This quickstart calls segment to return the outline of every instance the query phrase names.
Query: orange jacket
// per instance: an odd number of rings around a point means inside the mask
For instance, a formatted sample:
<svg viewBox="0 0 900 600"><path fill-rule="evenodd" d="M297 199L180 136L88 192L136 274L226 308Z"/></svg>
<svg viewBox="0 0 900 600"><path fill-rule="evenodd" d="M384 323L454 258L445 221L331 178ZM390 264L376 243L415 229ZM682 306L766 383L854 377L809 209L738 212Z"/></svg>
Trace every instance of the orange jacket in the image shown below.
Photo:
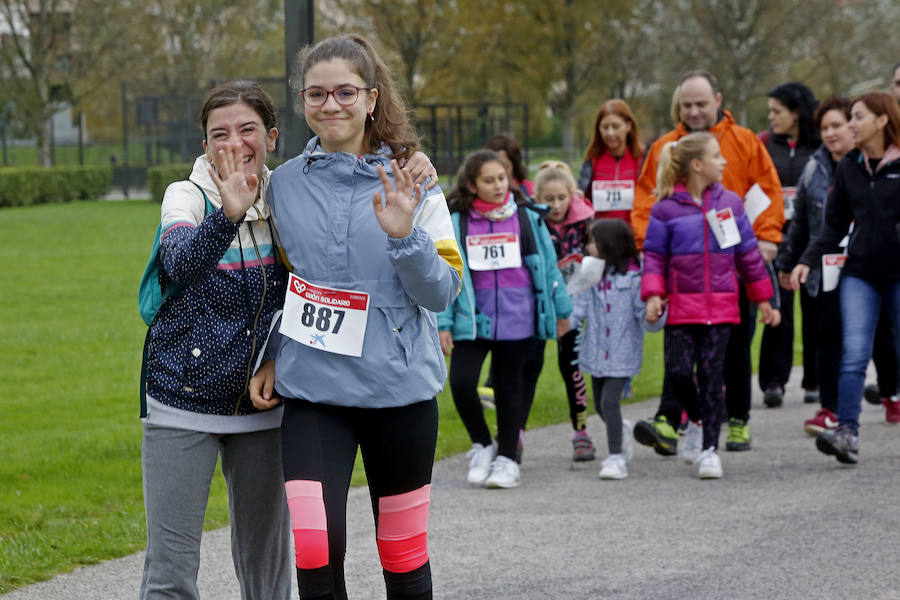
<svg viewBox="0 0 900 600"><path fill-rule="evenodd" d="M783 200L780 181L773 163L765 147L754 132L736 124L731 114L723 109L723 118L709 130L719 141L722 153L727 161L722 180L724 187L743 198L756 182L772 202L753 222L753 229L757 239L781 243L784 218ZM631 218L631 222L638 248L642 249L651 210L656 200L654 193L659 159L663 147L666 143L677 140L690 133L681 122L676 128L655 141L647 153L637 183Z"/></svg>

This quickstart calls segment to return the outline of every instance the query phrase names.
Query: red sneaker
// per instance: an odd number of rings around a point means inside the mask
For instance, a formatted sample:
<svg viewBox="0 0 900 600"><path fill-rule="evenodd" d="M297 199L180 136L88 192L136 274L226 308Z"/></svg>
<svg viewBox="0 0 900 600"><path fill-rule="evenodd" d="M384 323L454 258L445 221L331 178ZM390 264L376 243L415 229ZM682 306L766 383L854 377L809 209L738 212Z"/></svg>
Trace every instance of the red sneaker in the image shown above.
<svg viewBox="0 0 900 600"><path fill-rule="evenodd" d="M897 395L892 397L882 398L882 403L885 407L886 413L886 422L893 424L900 424L900 399Z"/></svg>
<svg viewBox="0 0 900 600"><path fill-rule="evenodd" d="M804 429L806 433L812 436L816 436L826 430L832 430L837 428L838 422L837 416L830 410L822 408L816 414L813 418L809 419L804 422Z"/></svg>

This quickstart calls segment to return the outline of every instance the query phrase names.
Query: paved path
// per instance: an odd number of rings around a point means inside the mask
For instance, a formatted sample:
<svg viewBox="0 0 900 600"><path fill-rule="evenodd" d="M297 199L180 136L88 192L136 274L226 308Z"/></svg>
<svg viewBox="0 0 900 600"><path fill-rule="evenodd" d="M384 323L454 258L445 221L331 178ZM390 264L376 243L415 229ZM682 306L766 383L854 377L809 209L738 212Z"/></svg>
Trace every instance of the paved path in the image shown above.
<svg viewBox="0 0 900 600"><path fill-rule="evenodd" d="M765 409L757 392L752 413L753 451L721 454L726 477L718 481L698 481L691 467L638 446L625 482L598 481L599 461L572 465L567 425L545 428L527 433L522 487L512 490L469 489L464 483L466 463L460 455L435 464L430 542L437 599L708 599L847 599L900 600L900 426L885 425L882 409L863 403L861 463L849 468L815 451L813 440L802 432L802 421L813 414L813 405L803 405L795 386L781 409ZM137 597L143 555L137 554L64 575L8 594L3 600L62 599L116 600ZM367 490L358 488L350 493L347 568L348 590L351 599L384 598ZM205 534L200 582L204 599L239 599L230 559L227 529ZM655 412L655 400L624 407L625 416L635 421ZM600 423L594 416L589 424L595 440L605 444Z"/></svg>

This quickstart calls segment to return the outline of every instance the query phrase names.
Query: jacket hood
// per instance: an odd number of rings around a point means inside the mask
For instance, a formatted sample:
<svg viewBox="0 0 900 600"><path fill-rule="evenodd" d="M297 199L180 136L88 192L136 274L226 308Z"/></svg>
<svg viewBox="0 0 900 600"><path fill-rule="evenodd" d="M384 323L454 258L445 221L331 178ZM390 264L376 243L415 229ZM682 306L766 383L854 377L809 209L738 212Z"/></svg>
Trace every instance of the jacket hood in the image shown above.
<svg viewBox="0 0 900 600"><path fill-rule="evenodd" d="M566 226L592 218L594 214L593 207L589 200L579 192L572 194L571 202L565 218L562 223L552 225L559 225ZM548 219L548 224L551 224Z"/></svg>
<svg viewBox="0 0 900 600"><path fill-rule="evenodd" d="M683 183L679 183L674 186L672 195L668 197L675 201L696 206L696 202ZM716 200L726 191L722 184L717 182L711 185L704 190L703 196L709 199L710 203Z"/></svg>
<svg viewBox="0 0 900 600"><path fill-rule="evenodd" d="M720 134L737 123L729 111L722 109L719 112L720 119L707 131L714 134ZM694 132L693 130L689 130L683 122L679 122L675 130L677 134L677 139Z"/></svg>
<svg viewBox="0 0 900 600"><path fill-rule="evenodd" d="M879 171L885 166L900 158L900 148L893 144L891 144L886 150L884 155L878 164L874 172L876 173ZM864 151L860 150L861 159L867 171L872 175L872 172L868 161L868 157Z"/></svg>
<svg viewBox="0 0 900 600"><path fill-rule="evenodd" d="M196 159L189 179L200 186L207 195L211 204L216 208L222 208L221 199L217 188L208 171L211 165L204 153ZM265 201L265 197L271 171L263 164L261 187L259 197L253 206L254 210L248 210L245 217L247 221L269 218L269 207Z"/></svg>

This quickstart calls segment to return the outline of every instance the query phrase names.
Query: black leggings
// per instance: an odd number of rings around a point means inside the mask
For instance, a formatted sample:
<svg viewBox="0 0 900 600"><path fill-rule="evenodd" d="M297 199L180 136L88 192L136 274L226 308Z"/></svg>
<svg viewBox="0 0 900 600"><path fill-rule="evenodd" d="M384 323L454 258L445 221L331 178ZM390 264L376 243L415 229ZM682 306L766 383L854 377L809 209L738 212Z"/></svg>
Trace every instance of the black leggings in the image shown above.
<svg viewBox="0 0 900 600"><path fill-rule="evenodd" d="M579 368L578 345L580 341L580 331L576 329L570 331L558 340L558 365L565 385L569 409L570 418L574 431L585 431L587 416L587 387L585 379ZM597 395L595 391L595 400Z"/></svg>
<svg viewBox="0 0 900 600"><path fill-rule="evenodd" d="M435 399L395 408L370 409L319 404L297 399L286 399L282 426L283 469L295 543L300 598L347 600L343 564L346 544L346 505L351 476L358 447L363 458L376 526L378 549L383 568L388 600L432 598L431 574L427 551L427 522L431 475L437 436L438 412Z"/></svg>
<svg viewBox="0 0 900 600"><path fill-rule="evenodd" d="M477 392L477 386L482 366L488 352L492 353L492 364L491 369L496 408L498 435L498 454L515 460L519 431L524 425L525 411L524 387L526 358L533 347L531 337L522 340L498 341L480 339L455 341L451 356L449 382L455 406L472 442L487 446L493 442Z"/></svg>

